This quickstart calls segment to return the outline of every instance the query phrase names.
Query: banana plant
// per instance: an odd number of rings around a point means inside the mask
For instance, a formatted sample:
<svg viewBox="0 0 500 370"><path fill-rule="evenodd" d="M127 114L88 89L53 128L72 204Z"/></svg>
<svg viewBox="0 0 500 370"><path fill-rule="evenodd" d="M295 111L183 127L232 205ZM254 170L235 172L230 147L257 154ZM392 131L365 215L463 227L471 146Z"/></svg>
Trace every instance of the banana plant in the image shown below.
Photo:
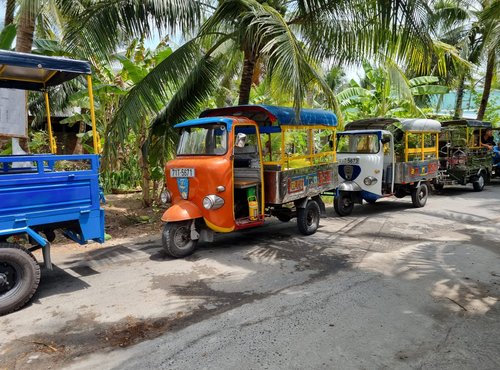
<svg viewBox="0 0 500 370"><path fill-rule="evenodd" d="M439 78L435 76L418 76L409 80L396 64L389 61L384 65L375 67L365 62L363 66L365 76L361 83L351 79L350 86L338 93L337 97L346 116L346 120L350 120L369 117L394 116L400 117L409 116L425 116L418 104L426 102L422 97L438 94L444 94L449 91L448 87L438 84Z"/></svg>

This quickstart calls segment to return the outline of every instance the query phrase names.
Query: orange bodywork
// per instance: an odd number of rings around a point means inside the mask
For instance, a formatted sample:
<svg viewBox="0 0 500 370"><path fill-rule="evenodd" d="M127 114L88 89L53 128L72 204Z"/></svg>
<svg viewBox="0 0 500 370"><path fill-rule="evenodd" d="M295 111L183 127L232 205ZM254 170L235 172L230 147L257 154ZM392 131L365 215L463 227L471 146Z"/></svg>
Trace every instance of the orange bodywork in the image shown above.
<svg viewBox="0 0 500 370"><path fill-rule="evenodd" d="M228 151L227 155L217 156L181 156L168 162L166 166L166 184L168 189L172 195L172 206L163 215L162 220L168 222L181 221L203 217L209 226L219 232L228 232L234 230L235 225L233 211L233 186L231 153ZM195 177L189 178L189 191L187 200L182 199L177 184L177 179L170 177L170 168L194 168L195 172ZM203 207L202 202L204 197L211 194L215 194L224 199L224 205L220 208L216 210L207 210ZM226 190L222 192L217 191L218 186L223 186Z"/></svg>
<svg viewBox="0 0 500 370"><path fill-rule="evenodd" d="M170 222L190 220L202 217L202 213L199 207L198 207L193 203L189 201L185 200L181 200L177 203L173 204L162 216L161 220L165 222Z"/></svg>
<svg viewBox="0 0 500 370"><path fill-rule="evenodd" d="M234 144L233 132L228 136L227 153L223 155L205 156L200 155L184 156L179 156L167 163L165 168L166 186L172 195L172 206L162 215L162 221L167 222L183 221L202 217L209 228L217 232L230 232L241 227L236 224L234 216L233 148ZM182 199L178 186L176 178L170 177L170 168L193 168L196 176L189 178L189 190L187 199ZM215 194L224 200L224 204L221 208L208 210L203 207L202 202L204 197L211 194ZM258 133L258 128L255 122L244 117L231 117L233 121L233 128L238 125L250 125L255 127ZM263 195L263 189L261 195L262 202L259 220L245 227L256 226L262 224L264 219L263 211L264 207ZM220 192L216 189L222 185L226 190Z"/></svg>

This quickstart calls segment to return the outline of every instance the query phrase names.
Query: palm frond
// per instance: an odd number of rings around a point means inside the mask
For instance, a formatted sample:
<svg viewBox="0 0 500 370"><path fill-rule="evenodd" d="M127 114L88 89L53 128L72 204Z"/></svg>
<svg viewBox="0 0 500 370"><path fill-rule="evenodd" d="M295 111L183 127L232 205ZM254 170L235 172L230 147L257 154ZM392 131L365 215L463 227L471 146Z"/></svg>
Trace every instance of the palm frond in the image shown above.
<svg viewBox="0 0 500 370"><path fill-rule="evenodd" d="M121 101L120 107L114 116L109 128L110 139L125 140L130 130L135 128L138 124L160 110L164 106L164 102L176 93L177 89L182 86L186 77L191 73L191 65L193 61L201 58L198 40L194 40L185 44L171 54L155 67L143 78L135 84L125 97Z"/></svg>
<svg viewBox="0 0 500 370"><path fill-rule="evenodd" d="M73 8L69 0L60 0L63 4L63 10L72 20L68 25L64 40L70 50L81 48L88 57L98 56L106 60L108 55L114 52L124 39L143 36L148 37L156 30L191 32L200 20L202 15L199 1L191 0L100 0L93 2L84 9L77 7Z"/></svg>
<svg viewBox="0 0 500 370"><path fill-rule="evenodd" d="M205 56L199 60L185 80L182 85L178 87L175 93L171 98L166 106L155 116L151 123L151 131L150 140L152 144L152 154L154 158L160 158L160 153L172 153L176 140L177 135L173 127L174 124L190 118L196 117L200 110L201 105L205 103L207 98L213 93L216 88L220 69L224 58L220 56L214 58Z"/></svg>

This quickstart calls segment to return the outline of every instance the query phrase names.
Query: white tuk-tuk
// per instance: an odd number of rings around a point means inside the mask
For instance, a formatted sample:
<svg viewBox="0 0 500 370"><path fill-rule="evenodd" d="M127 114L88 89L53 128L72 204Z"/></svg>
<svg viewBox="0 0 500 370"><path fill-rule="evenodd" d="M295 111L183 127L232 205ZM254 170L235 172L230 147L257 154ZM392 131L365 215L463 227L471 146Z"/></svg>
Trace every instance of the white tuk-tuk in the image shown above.
<svg viewBox="0 0 500 370"><path fill-rule="evenodd" d="M356 121L347 124L344 132L337 133L337 157L339 165L339 178L340 182L334 198L334 207L337 214L341 216L348 216L352 211L355 203L362 204L363 199L369 203L373 203L378 199L385 197L394 196L401 198L407 195L411 195L414 207L423 207L426 203L429 191L428 182L436 177L439 165L438 158L438 137L441 127L439 121L428 119L409 119L376 118Z"/></svg>

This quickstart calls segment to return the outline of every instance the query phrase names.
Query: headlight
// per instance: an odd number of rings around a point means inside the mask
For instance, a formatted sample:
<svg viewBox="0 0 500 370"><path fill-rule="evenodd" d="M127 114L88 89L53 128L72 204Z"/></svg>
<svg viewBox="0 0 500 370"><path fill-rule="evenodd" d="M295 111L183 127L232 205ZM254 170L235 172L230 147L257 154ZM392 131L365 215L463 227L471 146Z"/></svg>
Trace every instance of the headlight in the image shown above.
<svg viewBox="0 0 500 370"><path fill-rule="evenodd" d="M216 195L208 195L203 199L202 204L204 208L208 210L211 209L217 209L221 208L224 204L224 200L220 197Z"/></svg>
<svg viewBox="0 0 500 370"><path fill-rule="evenodd" d="M171 193L167 190L163 190L160 195L160 199L163 204L166 204L171 202Z"/></svg>
<svg viewBox="0 0 500 370"><path fill-rule="evenodd" d="M374 177L373 176L369 176L364 179L364 184L368 186L377 183L378 180Z"/></svg>

